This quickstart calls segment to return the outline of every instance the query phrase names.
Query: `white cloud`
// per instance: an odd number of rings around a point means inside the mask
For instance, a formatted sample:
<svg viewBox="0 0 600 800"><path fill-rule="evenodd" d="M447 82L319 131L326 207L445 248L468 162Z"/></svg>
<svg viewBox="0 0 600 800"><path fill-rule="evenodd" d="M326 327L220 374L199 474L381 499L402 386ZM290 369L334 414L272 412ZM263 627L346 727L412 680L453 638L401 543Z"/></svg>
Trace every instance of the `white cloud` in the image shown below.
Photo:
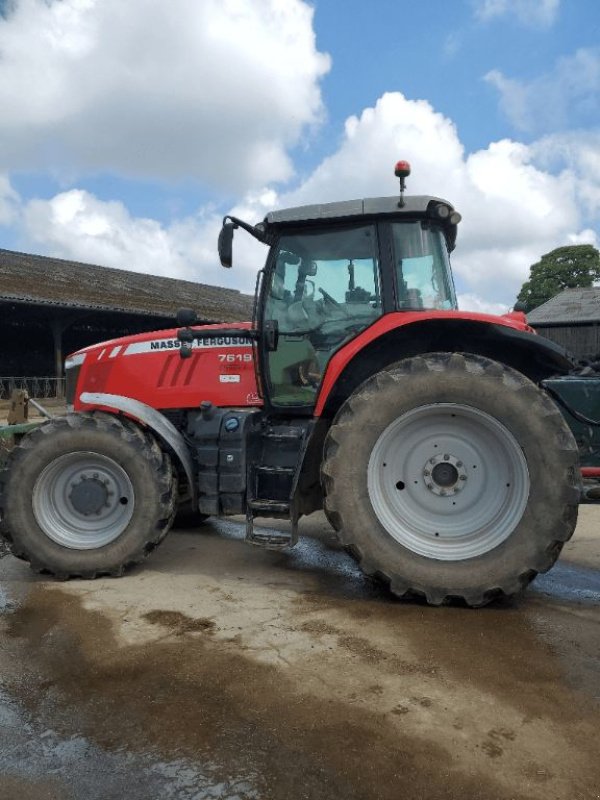
<svg viewBox="0 0 600 800"><path fill-rule="evenodd" d="M344 135L335 154L323 160L310 176L294 190L278 196L270 187L248 194L231 212L253 223L261 220L269 209L315 202L395 194L398 190L392 167L399 158L408 158L414 170L407 185L411 194L432 194L448 198L463 215L453 262L463 309L505 311L512 303L532 264L549 250L572 241L589 241L594 237L593 224L583 225L580 204L583 181L574 169L566 169L556 176L535 161L541 158L535 147L507 140L496 142L475 153L466 155L454 124L424 101L410 101L397 92L381 97L375 106L347 120ZM27 205L24 216L25 235L43 252L119 267L179 276L252 291L257 270L264 263L265 249L240 230L236 233L233 270L225 271L218 265L216 241L223 213L207 206L197 214L163 227L156 221L133 218L121 203L104 203L85 192L71 190L48 201L33 201Z"/></svg>
<svg viewBox="0 0 600 800"><path fill-rule="evenodd" d="M37 200L30 201L24 208L23 223L29 242L39 245L44 251L67 258L142 272L158 274L172 274L187 278L187 265L168 233L157 221L132 217L121 202L102 202L86 191L72 190L57 195L49 201Z"/></svg>
<svg viewBox="0 0 600 800"><path fill-rule="evenodd" d="M575 176L578 201L585 214L590 218L597 218L600 214L600 131L570 131L545 137L532 144L531 150L537 162L545 169L566 169Z"/></svg>
<svg viewBox="0 0 600 800"><path fill-rule="evenodd" d="M472 293L464 293L458 295L458 305L461 310L496 315L506 314L509 309L506 304L486 301L477 295Z"/></svg>
<svg viewBox="0 0 600 800"><path fill-rule="evenodd" d="M167 3L136 0L14 0L0 24L0 165L51 170L62 176L104 171L163 179L194 178L225 189L241 191L266 182L288 180L294 172L288 152L308 127L317 125L324 114L318 81L329 68L329 58L317 51L312 23L313 9L302 0L171 0Z"/></svg>
<svg viewBox="0 0 600 800"><path fill-rule="evenodd" d="M19 209L20 198L15 190L13 189L7 176L0 174L0 225L8 225L12 224L16 221Z"/></svg>
<svg viewBox="0 0 600 800"><path fill-rule="evenodd" d="M551 26L557 17L561 0L473 0L476 17L483 21L487 21L506 16L514 16L518 22L526 26L546 28Z"/></svg>
<svg viewBox="0 0 600 800"><path fill-rule="evenodd" d="M449 33L445 38L442 49L444 56L449 60L455 57L462 48L463 43L461 34L455 31Z"/></svg>
<svg viewBox="0 0 600 800"><path fill-rule="evenodd" d="M596 123L600 112L600 49L580 48L574 55L560 59L551 71L529 81L525 81L508 78L499 70L491 70L483 78L499 91L501 109L517 129L531 133L537 133L575 126L580 122L591 121Z"/></svg>
<svg viewBox="0 0 600 800"><path fill-rule="evenodd" d="M575 234L569 234L568 239L568 243L573 245L582 244L590 244L596 247L598 247L600 243L598 233L594 230L587 228Z"/></svg>
<svg viewBox="0 0 600 800"><path fill-rule="evenodd" d="M121 202L100 200L85 190L72 190L58 194L49 200L32 199L22 207L20 230L29 250L59 257L151 274L162 275L250 291L254 288L257 271L265 260L266 248L243 233L236 238L234 270L225 270L220 266L217 253L217 240L223 215L210 206L201 209L194 215L179 219L166 226L153 219L134 217ZM272 207L273 193L269 191L249 196L249 205L236 207L231 213L252 218L262 204L262 216Z"/></svg>

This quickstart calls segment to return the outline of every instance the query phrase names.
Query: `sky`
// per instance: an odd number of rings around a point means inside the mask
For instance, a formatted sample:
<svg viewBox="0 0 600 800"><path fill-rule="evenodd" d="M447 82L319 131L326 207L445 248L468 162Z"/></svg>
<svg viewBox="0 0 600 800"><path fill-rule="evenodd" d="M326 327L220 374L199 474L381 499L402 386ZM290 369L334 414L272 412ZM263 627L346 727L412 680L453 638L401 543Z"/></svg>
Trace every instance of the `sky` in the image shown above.
<svg viewBox="0 0 600 800"><path fill-rule="evenodd" d="M0 247L253 291L256 273L265 260L265 248L241 233L235 237L233 270L223 270L217 261L216 242L223 214L234 213L254 223L271 210L307 203L397 194L394 163L403 158L413 165L407 192L446 197L463 215L452 260L461 309L502 313L512 306L532 263L557 246L573 243L600 244L600 3L596 0L315 0L0 0Z"/></svg>

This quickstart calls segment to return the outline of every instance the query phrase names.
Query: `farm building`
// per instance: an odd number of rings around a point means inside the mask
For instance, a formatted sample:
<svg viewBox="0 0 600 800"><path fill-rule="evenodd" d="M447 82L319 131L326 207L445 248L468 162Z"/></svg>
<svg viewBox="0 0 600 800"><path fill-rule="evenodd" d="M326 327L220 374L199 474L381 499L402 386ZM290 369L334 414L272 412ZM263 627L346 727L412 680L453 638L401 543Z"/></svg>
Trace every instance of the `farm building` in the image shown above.
<svg viewBox="0 0 600 800"><path fill-rule="evenodd" d="M34 396L51 396L61 392L64 356L92 343L134 333L176 326L175 316L179 307L190 307L196 311L201 322L227 322L251 319L252 298L237 291L185 281L0 249L0 396L6 397L13 387L26 386Z"/></svg>
<svg viewBox="0 0 600 800"><path fill-rule="evenodd" d="M527 314L528 323L540 334L562 346L572 353L577 359L590 359L600 354L600 287L572 288L566 289L548 301Z"/></svg>

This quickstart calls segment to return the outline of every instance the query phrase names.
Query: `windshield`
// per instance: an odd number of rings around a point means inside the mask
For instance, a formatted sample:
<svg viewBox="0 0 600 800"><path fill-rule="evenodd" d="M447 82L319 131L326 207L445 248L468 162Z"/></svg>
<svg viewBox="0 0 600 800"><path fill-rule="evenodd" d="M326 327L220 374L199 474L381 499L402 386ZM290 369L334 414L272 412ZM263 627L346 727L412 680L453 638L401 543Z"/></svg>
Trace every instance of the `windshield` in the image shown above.
<svg viewBox="0 0 600 800"><path fill-rule="evenodd" d="M446 309L455 309L457 305L452 281L446 244L443 234L439 229L428 227L420 222L393 224L394 259L397 289L397 307L401 310Z"/></svg>

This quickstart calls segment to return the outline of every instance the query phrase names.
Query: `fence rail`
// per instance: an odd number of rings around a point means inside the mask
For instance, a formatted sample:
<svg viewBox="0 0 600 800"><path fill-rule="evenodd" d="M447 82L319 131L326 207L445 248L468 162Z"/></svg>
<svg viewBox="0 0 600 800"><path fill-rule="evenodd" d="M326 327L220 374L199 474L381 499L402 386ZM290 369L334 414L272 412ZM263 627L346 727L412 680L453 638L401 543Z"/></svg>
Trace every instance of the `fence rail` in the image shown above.
<svg viewBox="0 0 600 800"><path fill-rule="evenodd" d="M65 391L65 379L52 377L27 377L10 376L6 377L0 377L0 399L10 399L13 390L18 389L25 389L31 398L38 399L64 397Z"/></svg>

